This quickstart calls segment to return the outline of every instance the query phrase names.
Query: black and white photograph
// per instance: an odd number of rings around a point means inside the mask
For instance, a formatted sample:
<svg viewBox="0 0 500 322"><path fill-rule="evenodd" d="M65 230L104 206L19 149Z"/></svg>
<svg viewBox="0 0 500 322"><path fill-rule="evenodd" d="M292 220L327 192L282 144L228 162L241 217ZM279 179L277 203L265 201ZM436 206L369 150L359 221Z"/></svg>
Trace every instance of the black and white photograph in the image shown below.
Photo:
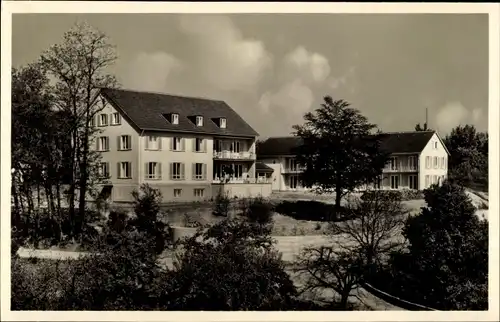
<svg viewBox="0 0 500 322"><path fill-rule="evenodd" d="M490 205L489 192L498 197L498 108L498 64L492 69L492 52L498 45L498 4L470 5L470 11L451 12L453 4L422 12L396 11L396 4L387 4L391 12L334 11L292 12L276 2L274 11L196 11L196 3L186 4L193 12L170 10L167 3L150 3L140 12L120 11L127 3L108 3L109 9L99 13L96 2L87 2L88 12L73 10L72 2L56 2L68 9L54 11L21 1L2 3L2 51L2 289L2 308L13 321L17 313L41 311L30 316L38 321L45 311L58 311L72 321L85 311L134 311L115 318L148 320L140 311L156 312L169 319L168 311L245 312L325 311L310 319L307 312L299 314L303 320L337 319L364 311L390 311L373 319L415 319L415 311L432 320L498 320L498 198ZM440 311L478 311L438 315ZM283 320L299 319L290 312ZM102 319L101 313L93 312L93 319ZM255 315L255 320L266 320L266 315Z"/></svg>

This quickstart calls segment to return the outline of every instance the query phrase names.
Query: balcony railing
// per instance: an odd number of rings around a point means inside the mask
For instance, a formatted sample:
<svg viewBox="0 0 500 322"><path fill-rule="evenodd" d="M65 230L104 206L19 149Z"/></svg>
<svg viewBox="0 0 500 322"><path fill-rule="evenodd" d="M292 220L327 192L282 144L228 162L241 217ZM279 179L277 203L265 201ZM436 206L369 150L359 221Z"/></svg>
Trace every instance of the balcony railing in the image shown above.
<svg viewBox="0 0 500 322"><path fill-rule="evenodd" d="M291 174L295 173L299 173L303 172L304 168L300 167L287 167L283 169L283 173L291 173Z"/></svg>
<svg viewBox="0 0 500 322"><path fill-rule="evenodd" d="M384 172L390 173L393 172L414 172L418 171L418 167L416 166L404 166L399 165L395 166L389 166L384 168L383 171Z"/></svg>
<svg viewBox="0 0 500 322"><path fill-rule="evenodd" d="M214 151L213 156L214 159L220 159L241 160L254 160L255 158L255 154L251 152L247 151L243 152L233 152L226 150L222 151Z"/></svg>
<svg viewBox="0 0 500 322"><path fill-rule="evenodd" d="M261 178L249 178L245 179L241 178L230 178L229 180L225 179L217 178L213 179L212 183L217 184L246 184L267 183L271 183L271 178L265 178L259 177Z"/></svg>

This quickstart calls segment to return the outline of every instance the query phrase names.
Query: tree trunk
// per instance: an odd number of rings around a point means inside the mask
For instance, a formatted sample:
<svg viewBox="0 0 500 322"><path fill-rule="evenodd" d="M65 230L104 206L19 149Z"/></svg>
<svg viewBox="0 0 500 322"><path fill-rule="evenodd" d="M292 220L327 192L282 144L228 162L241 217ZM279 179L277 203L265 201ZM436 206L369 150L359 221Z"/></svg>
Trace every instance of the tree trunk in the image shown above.
<svg viewBox="0 0 500 322"><path fill-rule="evenodd" d="M334 208L335 212L334 217L335 215L335 219L339 219L339 217L341 214L342 209L341 204L342 194L341 187L337 186L335 190L335 206Z"/></svg>
<svg viewBox="0 0 500 322"><path fill-rule="evenodd" d="M341 309L347 309L348 307L348 301L350 293L350 289L347 291L343 291L341 295L341 299L339 304Z"/></svg>

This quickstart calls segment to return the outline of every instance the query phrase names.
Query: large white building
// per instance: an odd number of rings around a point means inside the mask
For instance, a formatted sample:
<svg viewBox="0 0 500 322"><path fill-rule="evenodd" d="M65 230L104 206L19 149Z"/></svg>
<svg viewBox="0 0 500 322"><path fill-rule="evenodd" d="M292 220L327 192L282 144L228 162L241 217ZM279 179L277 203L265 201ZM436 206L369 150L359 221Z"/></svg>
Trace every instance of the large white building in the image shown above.
<svg viewBox="0 0 500 322"><path fill-rule="evenodd" d="M376 187L382 189L414 189L423 190L432 184L442 182L447 176L447 169L449 153L439 135L433 131L413 131L411 132L391 132L383 134L381 147L391 153L390 161L384 169L380 182ZM292 152L294 148L302 144L302 140L298 137L291 136L287 137L272 137L258 144L257 149L258 161L273 170L270 176L273 191L285 191L304 190L300 180L301 169L298 165Z"/></svg>
<svg viewBox="0 0 500 322"><path fill-rule="evenodd" d="M92 122L100 130L91 146L101 153L100 174L108 180L104 186L113 201L131 201L131 192L142 184L147 183L161 191L165 202L174 201L189 201L209 199L221 190L235 196L267 195L271 194L271 185L262 179L257 182L255 144L258 133L229 106L223 101L169 95L163 94L103 88L100 92L100 111Z"/></svg>

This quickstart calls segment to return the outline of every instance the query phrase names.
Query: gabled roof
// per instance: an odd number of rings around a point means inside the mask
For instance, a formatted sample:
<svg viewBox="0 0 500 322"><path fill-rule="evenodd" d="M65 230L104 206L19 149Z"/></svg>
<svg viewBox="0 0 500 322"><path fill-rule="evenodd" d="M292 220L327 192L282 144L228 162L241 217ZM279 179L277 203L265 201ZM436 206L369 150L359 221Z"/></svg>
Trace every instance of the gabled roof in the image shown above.
<svg viewBox="0 0 500 322"><path fill-rule="evenodd" d="M425 147L435 133L434 131L414 131L410 132L392 132L382 133L381 138L381 148L391 153L397 154L400 153L420 153ZM260 158L269 156L293 155L292 149L301 145L303 141L300 137L289 136L287 137L272 137L257 144L257 156Z"/></svg>
<svg viewBox="0 0 500 322"><path fill-rule="evenodd" d="M258 157L265 156L272 156L291 155L293 154L292 150L297 147L301 145L303 141L300 137L292 136L288 136L286 137L271 137L263 141L259 141L256 146L256 153Z"/></svg>
<svg viewBox="0 0 500 322"><path fill-rule="evenodd" d="M275 170L265 164L261 162L256 162L256 172L264 172L271 173Z"/></svg>
<svg viewBox="0 0 500 322"><path fill-rule="evenodd" d="M245 121L227 104L223 101L199 98L187 97L165 94L118 89L102 88L100 93L120 112L139 130L183 132L204 134L233 136L244 137L255 137L259 134ZM162 114L179 113L179 124L171 124ZM195 115L204 116L203 126L198 127L188 118ZM220 118L226 118L226 128L221 128L215 123Z"/></svg>
<svg viewBox="0 0 500 322"><path fill-rule="evenodd" d="M425 147L429 141L435 133L434 131L412 131L410 132L390 132L382 134L381 147L385 150L391 153L420 153Z"/></svg>

